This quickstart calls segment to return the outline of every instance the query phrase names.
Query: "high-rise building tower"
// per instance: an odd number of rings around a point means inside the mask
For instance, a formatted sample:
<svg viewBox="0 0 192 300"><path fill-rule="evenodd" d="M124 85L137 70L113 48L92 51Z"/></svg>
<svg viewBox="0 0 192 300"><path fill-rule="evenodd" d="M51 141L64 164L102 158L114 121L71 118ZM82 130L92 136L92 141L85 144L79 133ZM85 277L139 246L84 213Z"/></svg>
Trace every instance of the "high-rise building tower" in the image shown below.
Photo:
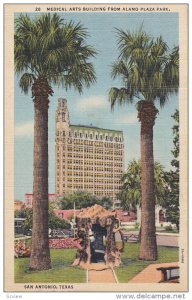
<svg viewBox="0 0 192 300"><path fill-rule="evenodd" d="M87 191L98 197L102 197L106 196L112 198L115 207L119 207L119 203L117 196L121 185L120 180L123 172L124 156L123 132L121 131L81 125L70 125L69 114L67 106L67 100L60 98L58 101L58 107L56 113L56 152L56 194L61 195L78 190Z"/></svg>

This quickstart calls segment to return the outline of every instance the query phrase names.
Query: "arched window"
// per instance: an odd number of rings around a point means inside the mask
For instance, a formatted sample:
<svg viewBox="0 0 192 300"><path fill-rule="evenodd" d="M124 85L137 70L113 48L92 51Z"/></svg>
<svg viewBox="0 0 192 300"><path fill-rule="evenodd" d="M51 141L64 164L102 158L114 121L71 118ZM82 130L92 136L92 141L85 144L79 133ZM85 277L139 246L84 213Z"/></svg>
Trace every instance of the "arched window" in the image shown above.
<svg viewBox="0 0 192 300"><path fill-rule="evenodd" d="M165 222L165 218L163 210L161 209L159 212L159 223L161 223Z"/></svg>
<svg viewBox="0 0 192 300"><path fill-rule="evenodd" d="M62 122L65 122L65 113L63 111L62 116Z"/></svg>

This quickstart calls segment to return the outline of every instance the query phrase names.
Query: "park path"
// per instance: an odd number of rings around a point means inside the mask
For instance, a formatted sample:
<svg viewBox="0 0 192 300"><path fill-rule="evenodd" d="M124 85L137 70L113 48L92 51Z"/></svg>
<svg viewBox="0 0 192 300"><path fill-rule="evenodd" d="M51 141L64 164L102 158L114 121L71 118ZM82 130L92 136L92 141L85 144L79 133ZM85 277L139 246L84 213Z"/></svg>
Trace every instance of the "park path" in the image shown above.
<svg viewBox="0 0 192 300"><path fill-rule="evenodd" d="M112 268L109 267L111 266L106 265L103 263L99 263L95 264L93 263L89 265L86 265L87 273L87 283L116 283L117 281L115 274Z"/></svg>
<svg viewBox="0 0 192 300"><path fill-rule="evenodd" d="M112 269L107 269L105 270L98 270L100 271L94 270L88 270L88 283L116 283L116 282Z"/></svg>
<svg viewBox="0 0 192 300"><path fill-rule="evenodd" d="M157 245L160 246L177 247L179 246L179 234L167 233L156 232ZM130 232L125 232L125 233L138 235L140 233L137 231L128 231Z"/></svg>
<svg viewBox="0 0 192 300"><path fill-rule="evenodd" d="M139 273L128 282L131 283L158 283L160 282L162 278L161 276L161 272L157 270L157 268L162 267L167 267L178 266L178 262L173 262L171 263L170 263L152 264L148 266L145 269Z"/></svg>

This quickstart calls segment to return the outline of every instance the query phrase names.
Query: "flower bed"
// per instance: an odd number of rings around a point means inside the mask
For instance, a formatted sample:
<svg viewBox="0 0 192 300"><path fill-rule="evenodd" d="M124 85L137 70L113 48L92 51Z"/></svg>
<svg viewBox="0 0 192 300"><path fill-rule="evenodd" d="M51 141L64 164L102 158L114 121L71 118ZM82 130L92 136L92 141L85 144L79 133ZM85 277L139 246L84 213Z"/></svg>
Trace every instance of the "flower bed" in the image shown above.
<svg viewBox="0 0 192 300"><path fill-rule="evenodd" d="M52 249L63 249L78 248L79 242L74 240L73 238L61 238L59 239L49 239L49 248ZM30 257L30 253L31 253L30 247L27 245L25 240L19 240L15 242L14 249L14 255L16 258L23 257Z"/></svg>
<svg viewBox="0 0 192 300"><path fill-rule="evenodd" d="M72 238L62 238L60 239L49 239L49 248L52 249L62 249L77 248L78 246L78 241L74 241L74 239Z"/></svg>
<svg viewBox="0 0 192 300"><path fill-rule="evenodd" d="M30 247L26 245L26 244L25 240L19 240L15 242L14 249L14 255L16 258L23 257L29 257L30 255Z"/></svg>

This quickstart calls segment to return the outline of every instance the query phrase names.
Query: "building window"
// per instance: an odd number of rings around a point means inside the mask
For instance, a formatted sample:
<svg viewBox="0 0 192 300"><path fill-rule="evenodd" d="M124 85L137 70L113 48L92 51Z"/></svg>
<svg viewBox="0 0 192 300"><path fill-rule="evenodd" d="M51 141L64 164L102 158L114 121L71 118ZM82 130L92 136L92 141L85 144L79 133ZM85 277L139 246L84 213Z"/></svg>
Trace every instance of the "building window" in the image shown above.
<svg viewBox="0 0 192 300"><path fill-rule="evenodd" d="M100 140L104 139L103 138L102 134L101 136L100 134Z"/></svg>
<svg viewBox="0 0 192 300"><path fill-rule="evenodd" d="M62 122L65 122L65 113L62 113Z"/></svg>

